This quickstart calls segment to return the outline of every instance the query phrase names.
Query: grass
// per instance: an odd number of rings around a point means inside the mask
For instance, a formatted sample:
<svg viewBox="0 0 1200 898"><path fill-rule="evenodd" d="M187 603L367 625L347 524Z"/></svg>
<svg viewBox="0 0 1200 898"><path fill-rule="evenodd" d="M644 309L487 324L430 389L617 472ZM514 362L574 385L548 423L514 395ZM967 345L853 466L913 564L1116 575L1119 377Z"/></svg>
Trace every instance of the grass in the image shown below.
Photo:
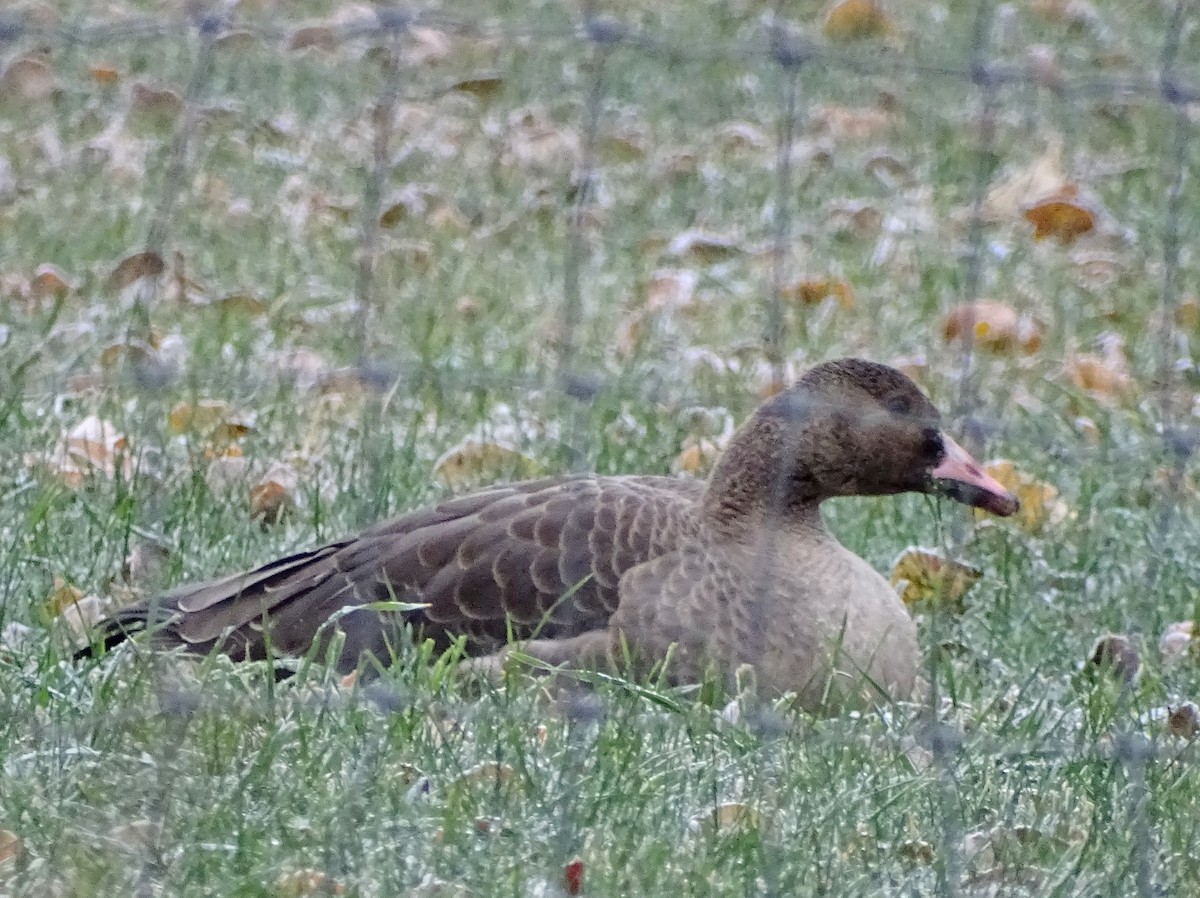
<svg viewBox="0 0 1200 898"><path fill-rule="evenodd" d="M998 183L1062 139L1065 167L1107 210L1103 233L1072 249L1033 241L1020 219L984 226L979 290L1047 323L1038 352L975 357L973 419L994 452L1057 487L1070 515L1032 532L913 497L832 504L827 517L841 539L883 571L906 544L944 545L985 571L963 614L924 617L921 633L937 701L841 720L790 719L777 709L749 707L736 725L720 715L723 699L613 681L561 697L521 680L479 695L415 650L376 684L345 687L317 664L278 684L262 668L125 653L73 664L68 629L44 607L57 578L106 597L131 548L150 536L172 549L161 580L181 583L255 564L444 495L433 463L468 434L500 433L545 469L667 473L687 436L712 436L694 406L742 418L763 386L783 74L762 57L731 58L728 42L759 40L763 7L753 3L612 4L604 11L690 49L678 56L619 46L603 64L595 197L585 208L580 318L568 369L597 392L581 403L555 389L573 168L599 63L594 51L550 34L571 27L569 8L462 2L445 12L501 25L506 38L452 40L446 59L404 65L383 206L416 184L430 191L381 236L368 341L358 344L353 300L363 203L373 163L371 113L385 79L366 42L300 54L267 42L222 47L196 101L203 109L167 224L166 257L174 272L147 310L161 349L146 365L105 367L104 349L129 339L133 297L106 285L117 262L143 245L164 193L174 126L127 113L134 81L185 89L198 45L180 32L92 43L24 36L17 53L47 47L59 90L51 100L1 98L0 151L16 182L0 209L0 626L24 635L0 654L0 823L24 848L0 864L0 894L11 895L503 895L561 894L566 863L582 859L586 895L1194 895L1198 812L1195 744L1167 735L1163 710L1200 695L1200 665L1160 660L1155 644L1166 625L1198 611L1197 502L1194 488L1164 489L1164 470L1195 476L1195 461L1162 448L1162 405L1185 430L1196 399L1198 335L1182 317L1170 349L1176 387L1158 388L1163 307L1197 292L1197 271L1187 243L1164 298L1163 246L1200 225L1193 185L1170 213L1176 117L1161 100L1063 97L1032 84L997 87L994 140L979 140L979 91L961 78L911 74L905 61L965 70L975 12L968 4L891 6L896 35L846 52L882 67L881 75L853 75L815 59L800 70L788 272L847 280L854 305L783 306L788 371L832 355L923 356L922 381L945 409L958 405L961 346L942 341L941 316L962 297L979 172ZM1104 2L1080 22L1024 6L998 9L991 56L1023 67L1030 42L1052 45L1069 77L1154 76L1163 47L1161 10ZM276 460L298 470L297 512L269 529L249 517L245 489L210 490L208 442L168 428L170 409L208 397L257 413L241 443L252 483ZM95 476L75 490L31 461L89 413L113 422L137 455L129 476ZM1069 359L1107 333L1123 338L1133 388L1126 396L1086 393L1063 372ZM1128 633L1142 652L1144 673L1133 687L1083 670L1093 640L1107 631ZM697 272L696 300L680 309L646 312L649 276L664 266ZM733 236L740 251L714 264L669 257L664 244L690 227ZM331 371L366 360L389 398L350 380L322 391L289 373L306 352ZM872 263L882 231L843 223L850 200L896 226L895 251ZM28 296L27 283L41 263L57 264L73 287L60 302ZM263 27L333 12L317 3L238 10ZM830 132L838 107L891 115L861 139ZM485 71L502 75L496 94L483 100L445 86ZM1190 20L1178 32L1181 76L1197 74L1198 38ZM246 293L262 308L178 298L178 274L214 299ZM712 809L732 801L749 809L741 825L712 826ZM172 11L144 2L104 13L170 21ZM51 10L65 24L103 21L86 3ZM789 5L795 22L820 22L820 6ZM1104 278L1088 278L1082 253L1103 254ZM895 186L870 174L881 158L895 161ZM87 76L100 63L118 70L112 86ZM1196 167L1196 141L1184 141L1183 170Z"/></svg>

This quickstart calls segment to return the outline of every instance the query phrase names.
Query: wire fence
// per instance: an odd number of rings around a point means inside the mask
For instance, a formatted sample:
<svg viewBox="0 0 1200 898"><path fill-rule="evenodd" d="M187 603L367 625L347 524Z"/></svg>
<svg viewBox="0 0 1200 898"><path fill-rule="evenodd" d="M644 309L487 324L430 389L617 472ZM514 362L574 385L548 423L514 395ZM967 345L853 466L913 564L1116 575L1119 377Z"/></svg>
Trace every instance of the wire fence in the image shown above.
<svg viewBox="0 0 1200 898"><path fill-rule="evenodd" d="M1134 239L1160 245L1152 321L1151 359L1135 358L1135 367L1152 373L1154 401L1137 409L1148 430L1158 430L1169 466L1169 488L1159 498L1156 546L1160 551L1179 520L1182 484L1197 438L1188 385L1186 304L1197 281L1184 235L1194 221L1194 112L1200 102L1200 70L1186 55L1194 42L1195 10L1180 0L1164 15L1156 64L1135 61L1101 73L996 48L996 33L1011 25L1013 7L980 0L969 28L969 46L919 54L836 44L788 22L782 5L731 39L633 24L589 8L564 24L517 23L382 6L321 22L243 16L231 8L189 4L185 15L45 23L37 14L0 13L0 66L10 98L40 90L19 71L65 51L93 50L140 60L165 48L186 58L178 108L148 181L158 181L149 214L131 230L139 252L165 261L189 227L188 202L197 190L197 144L215 98L237 92L238 80L254 78L229 58L250 39L288 63L287 54L323 54L336 64L347 47L376 60L366 125L367 161L354 207L354 255L343 260L353 285L352 344L360 373L377 364L379 321L396 319L388 284L380 275L388 194L395 183L427 176L401 149L400 106L431 91L417 78L413 40L468 39L488 47L518 48L523 58L553 51L577 70L577 153L555 176L562 178L550 215L561 232L547 361L528 374L440 368L428 359L389 359L388 385L431 378L452 394L482 387L519 393L537 388L563 397L570 467L587 466L587 405L605 390L648 403L671 391L681 406L696 400L694 387L667 380L633 383L597 366L585 322L605 300L588 282L610 257L591 217L605 187L604 142L626 97L616 98L629 57L656 61L667 79L688 71L736 72L768 79L774 89L770 195L759 210L765 265L754 340L776 390L795 375L796 345L807 359L812 312L795 313L796 243L812 239L811 181L822 178L813 154L797 142L822 99L845 93L824 79L863 78L867 84L899 84L898 93L936 82L971 108L969 174L966 179L964 237L952 294L935 298L937 316L960 304L968 310L954 337L926 348L955 368L953 413L978 450L1015 420L982 382L994 373L982 355L977 307L964 305L986 297L1006 254L996 248L989 202L1004 172L1004 117L1045 101L1063 113L1069 153L1087 166L1089 146L1084 127L1070 109L1087 104L1144 104L1164 117L1146 116L1166 129L1161 157L1145 163L1163 183L1162 202L1133 225ZM1134 847L1127 881L1112 886L1112 894L1165 895L1158 879L1159 844L1147 802L1148 783L1169 764L1161 745L1130 726L1111 742L1036 747L1066 762L1104 761L1125 778L1126 826ZM965 733L944 714L941 666L931 663L930 726L922 733L931 759L940 817L938 894L974 893L960 853L964 839L959 778ZM136 280L126 340L149 338L171 280L164 267ZM180 759L166 756L154 759L161 792L150 804L151 828L161 833ZM171 861L153 838L139 856L138 894L149 894ZM129 711L131 720L170 718L184 731L197 708L185 701L182 710ZM352 776L368 783L384 762L385 745L371 746ZM345 802L345 831L350 832L371 814L365 800ZM1152 552L1145 589L1158 589L1169 555ZM328 868L344 878L354 848L331 846ZM976 739L970 749L1000 758L1027 754L1009 743L983 747ZM560 810L564 830L582 827L565 802ZM79 735L99 723L85 715L70 726ZM591 744L583 737L572 746L583 758ZM578 758L569 775L584 777L585 762ZM949 540L960 547L967 537L961 528ZM348 785L345 795L366 795Z"/></svg>

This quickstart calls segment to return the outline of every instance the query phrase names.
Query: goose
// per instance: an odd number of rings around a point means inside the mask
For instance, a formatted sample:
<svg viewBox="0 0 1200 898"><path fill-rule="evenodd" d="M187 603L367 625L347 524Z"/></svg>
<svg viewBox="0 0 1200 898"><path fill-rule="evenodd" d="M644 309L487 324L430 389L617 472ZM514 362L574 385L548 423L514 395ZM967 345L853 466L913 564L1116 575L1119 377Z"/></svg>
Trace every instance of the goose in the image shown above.
<svg viewBox="0 0 1200 898"><path fill-rule="evenodd" d="M1019 502L942 429L939 412L909 377L894 368L853 357L816 364L789 388L766 400L736 432L706 482L661 476L573 474L492 486L380 522L355 535L269 562L253 570L177 589L122 610L102 622L87 655L108 649L144 630L153 645L254 660L327 648L333 625L343 634L336 665L343 673L361 669L366 655L382 666L396 657L400 639L429 639L441 651L459 641L472 665L495 670L513 650L552 666L655 668L675 683L694 682L713 670L729 679L743 665L752 665L759 694L795 696L811 712L910 697L921 661L915 625L893 588L867 562L843 546L823 524L820 507L827 498L915 493L938 495L1003 516L1014 514ZM401 611L379 606L396 600L420 605Z"/></svg>

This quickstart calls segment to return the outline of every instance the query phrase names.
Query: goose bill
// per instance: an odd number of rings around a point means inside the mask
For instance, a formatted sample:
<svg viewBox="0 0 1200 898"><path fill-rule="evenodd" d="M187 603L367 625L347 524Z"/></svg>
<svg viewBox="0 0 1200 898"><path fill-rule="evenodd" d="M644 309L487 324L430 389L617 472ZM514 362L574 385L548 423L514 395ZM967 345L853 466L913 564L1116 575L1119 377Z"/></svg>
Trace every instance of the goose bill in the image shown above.
<svg viewBox="0 0 1200 898"><path fill-rule="evenodd" d="M987 474L969 453L947 435L943 434L945 457L931 473L939 492L963 504L984 509L998 516L1009 516L1019 509L1019 500L994 478Z"/></svg>

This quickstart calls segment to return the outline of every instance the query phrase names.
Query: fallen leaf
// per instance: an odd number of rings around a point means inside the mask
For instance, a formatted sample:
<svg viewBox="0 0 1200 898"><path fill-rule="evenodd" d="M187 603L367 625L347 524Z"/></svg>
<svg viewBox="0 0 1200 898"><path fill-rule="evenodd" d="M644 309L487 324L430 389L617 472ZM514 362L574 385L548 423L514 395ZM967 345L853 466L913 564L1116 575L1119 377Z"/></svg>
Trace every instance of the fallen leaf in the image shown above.
<svg viewBox="0 0 1200 898"><path fill-rule="evenodd" d="M722 125L717 131L716 138L717 142L723 149L731 151L764 151L770 149L773 144L771 139L759 128L746 122L732 122Z"/></svg>
<svg viewBox="0 0 1200 898"><path fill-rule="evenodd" d="M1095 229L1097 216L1092 204L1084 201L1075 185L1067 184L1049 196L1040 199L1027 206L1023 212L1024 218L1035 226L1034 238L1039 241L1049 237L1056 237L1063 246L1071 245L1078 237Z"/></svg>
<svg viewBox="0 0 1200 898"><path fill-rule="evenodd" d="M1069 506L1059 496L1057 488L1019 470L1013 462L1001 458L987 462L983 467L984 471L1015 495L1020 502L1020 509L1016 515L1008 519L1016 521L1026 530L1035 531L1046 525L1054 526L1063 522L1070 516ZM975 510L976 519L992 520L985 511Z"/></svg>
<svg viewBox="0 0 1200 898"><path fill-rule="evenodd" d="M948 313L942 322L942 336L948 343L968 337L975 345L996 353L1007 353L1019 349L1027 353L1034 353L1040 348L1042 341L1042 327L1036 320L1004 303L992 300L979 300L957 306Z"/></svg>
<svg viewBox="0 0 1200 898"><path fill-rule="evenodd" d="M1194 702L1187 701L1169 710L1167 721L1169 733L1173 736L1189 740L1193 740L1200 735L1200 710Z"/></svg>
<svg viewBox="0 0 1200 898"><path fill-rule="evenodd" d="M142 82L136 82L131 86L130 99L130 112L139 119L161 125L169 125L179 116L183 109L183 100L180 94L174 90Z"/></svg>
<svg viewBox="0 0 1200 898"><path fill-rule="evenodd" d="M697 229L691 229L675 235L667 244L667 254L672 257L710 265L725 261L743 254L745 250L735 238L713 234Z"/></svg>
<svg viewBox="0 0 1200 898"><path fill-rule="evenodd" d="M294 468L282 462L275 462L260 480L250 488L249 500L251 517L265 525L278 524L296 505L295 494L299 485L298 474Z"/></svg>
<svg viewBox="0 0 1200 898"><path fill-rule="evenodd" d="M894 30L894 25L877 0L838 0L826 13L823 25L823 34L832 40L845 41L885 36Z"/></svg>
<svg viewBox="0 0 1200 898"><path fill-rule="evenodd" d="M107 282L109 290L120 291L143 278L155 278L163 274L166 270L166 265L161 255L154 251L144 251L129 255L120 261L111 274Z"/></svg>
<svg viewBox="0 0 1200 898"><path fill-rule="evenodd" d="M72 288L64 273L53 264L45 263L38 267L30 283L30 295L38 299L49 298L61 298L67 295Z"/></svg>
<svg viewBox="0 0 1200 898"><path fill-rule="evenodd" d="M289 50L299 51L309 49L314 49L327 52L333 52L338 47L338 32L332 27L325 24L313 24L296 28L292 33L287 46Z"/></svg>
<svg viewBox="0 0 1200 898"><path fill-rule="evenodd" d="M1112 355L1074 354L1067 360L1066 371L1073 384L1078 388L1087 392L1096 398L1108 401L1113 401L1130 396L1133 391L1132 377L1122 355L1119 359Z"/></svg>
<svg viewBox="0 0 1200 898"><path fill-rule="evenodd" d="M213 48L220 53L244 53L257 50L262 46L262 38L257 32L247 29L230 29L213 40Z"/></svg>
<svg viewBox="0 0 1200 898"><path fill-rule="evenodd" d="M542 465L512 446L499 443L468 438L441 455L434 464L434 473L453 489L461 489L469 486L506 479L526 479L542 473Z"/></svg>
<svg viewBox="0 0 1200 898"><path fill-rule="evenodd" d="M120 77L118 69L111 65L105 64L92 64L87 68L88 75L92 80L99 84L107 86L117 83Z"/></svg>
<svg viewBox="0 0 1200 898"><path fill-rule="evenodd" d="M489 101L496 98L500 93L505 82L501 75L493 73L476 75L458 80L450 85L451 90L469 94L483 101Z"/></svg>
<svg viewBox="0 0 1200 898"><path fill-rule="evenodd" d="M829 297L834 297L843 309L852 309L855 304L855 294L849 282L843 279L825 276L823 277L804 278L787 285L783 289L783 298L803 305L814 305Z"/></svg>
<svg viewBox="0 0 1200 898"><path fill-rule="evenodd" d="M38 54L27 54L13 59L0 75L0 100L13 99L25 102L36 102L50 98L60 90L58 80L48 60Z"/></svg>
<svg viewBox="0 0 1200 898"><path fill-rule="evenodd" d="M236 315L243 315L249 317L259 317L268 313L269 307L264 300L250 293L237 292L228 294L213 301L210 305L225 314Z"/></svg>
<svg viewBox="0 0 1200 898"><path fill-rule="evenodd" d="M1139 675L1141 667L1139 653L1130 639L1122 634L1108 634L1097 639L1089 656L1088 664L1090 669L1103 671L1108 670L1116 672L1127 683L1133 683Z"/></svg>
<svg viewBox="0 0 1200 898"><path fill-rule="evenodd" d="M569 896L581 895L583 886L584 864L580 858L576 857L564 864L563 881L564 889Z"/></svg>
<svg viewBox="0 0 1200 898"><path fill-rule="evenodd" d="M913 608L930 607L944 608L958 613L965 609L964 598L969 589L983 577L982 571L972 566L947 558L936 550L911 547L902 552L893 564L890 579L905 605Z"/></svg>

